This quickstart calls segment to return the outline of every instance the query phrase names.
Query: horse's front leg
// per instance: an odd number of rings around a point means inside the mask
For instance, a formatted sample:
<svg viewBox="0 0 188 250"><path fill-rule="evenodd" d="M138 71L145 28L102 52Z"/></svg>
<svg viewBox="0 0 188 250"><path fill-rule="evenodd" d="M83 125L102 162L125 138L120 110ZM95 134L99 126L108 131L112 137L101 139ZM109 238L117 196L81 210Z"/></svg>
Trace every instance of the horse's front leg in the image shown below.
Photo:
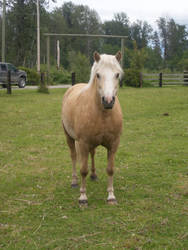
<svg viewBox="0 0 188 250"><path fill-rule="evenodd" d="M85 143L79 143L79 148L81 160L81 167L80 171L81 177L81 182L80 193L79 204L82 205L87 205L88 203L88 201L86 193L86 179L88 172L88 164L89 148Z"/></svg>
<svg viewBox="0 0 188 250"><path fill-rule="evenodd" d="M108 181L108 186L107 190L108 192L108 196L107 200L108 204L117 204L117 201L114 194L113 181L114 169L114 165L115 151L109 150L108 151L108 163L107 167Z"/></svg>
<svg viewBox="0 0 188 250"><path fill-rule="evenodd" d="M97 178L95 166L94 155L95 157L95 149L93 149L90 151L91 157L91 175L90 176L91 180L95 181L96 179L97 181Z"/></svg>

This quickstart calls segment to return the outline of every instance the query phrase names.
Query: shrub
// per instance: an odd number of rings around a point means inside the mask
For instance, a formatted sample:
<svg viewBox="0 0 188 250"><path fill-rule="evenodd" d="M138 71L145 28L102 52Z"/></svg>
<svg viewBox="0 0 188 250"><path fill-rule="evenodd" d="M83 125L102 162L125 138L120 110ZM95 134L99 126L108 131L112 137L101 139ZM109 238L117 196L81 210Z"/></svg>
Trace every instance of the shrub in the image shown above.
<svg viewBox="0 0 188 250"><path fill-rule="evenodd" d="M133 44L134 50L133 50L131 55L130 56L131 60L130 61L130 68L126 69L125 72L124 77L124 81L125 85L135 87L140 87L140 73L142 70L144 63L145 62L147 58L147 54L145 50L144 49L140 49L140 51L137 47L136 41L133 41ZM142 81L142 86L144 86L144 84Z"/></svg>
<svg viewBox="0 0 188 250"><path fill-rule="evenodd" d="M139 87L140 83L139 84L140 80L140 71L136 69L130 68L125 70L124 79L124 83L126 86Z"/></svg>
<svg viewBox="0 0 188 250"><path fill-rule="evenodd" d="M70 84L71 82L71 74L67 71L62 68L59 70L57 70L54 66L50 71L50 76L51 80L50 78L51 83L60 84Z"/></svg>
<svg viewBox="0 0 188 250"><path fill-rule="evenodd" d="M84 55L79 52L80 53L76 53L75 51L73 51L69 53L69 57L70 69L71 71L76 73L76 82L79 83L84 83L89 81L90 71L90 66L89 59Z"/></svg>
<svg viewBox="0 0 188 250"><path fill-rule="evenodd" d="M71 73L70 73L62 68L59 71L55 66L51 66L50 71L48 78L48 84L52 85L55 84L70 84L71 82ZM32 69L24 67L19 67L20 70L24 70L27 74L27 80L28 84L34 85L38 85L40 82L40 76L35 69ZM41 72L47 72L47 68L46 65L41 65Z"/></svg>
<svg viewBox="0 0 188 250"><path fill-rule="evenodd" d="M62 68L62 67L58 70L56 66L51 66L50 68L50 72L48 78L48 82L49 80L48 84L50 85L61 84L70 84L71 82L71 73L70 73L66 70ZM41 64L41 72L47 72L47 65Z"/></svg>
<svg viewBox="0 0 188 250"><path fill-rule="evenodd" d="M124 75L123 84L125 84L127 86L136 87L140 87L140 71L135 69L130 68L123 71L125 72ZM142 87L153 87L152 83L142 79Z"/></svg>
<svg viewBox="0 0 188 250"><path fill-rule="evenodd" d="M20 70L24 70L27 74L27 83L33 85L38 85L40 81L40 77L38 73L33 69L28 68L24 67L19 67Z"/></svg>

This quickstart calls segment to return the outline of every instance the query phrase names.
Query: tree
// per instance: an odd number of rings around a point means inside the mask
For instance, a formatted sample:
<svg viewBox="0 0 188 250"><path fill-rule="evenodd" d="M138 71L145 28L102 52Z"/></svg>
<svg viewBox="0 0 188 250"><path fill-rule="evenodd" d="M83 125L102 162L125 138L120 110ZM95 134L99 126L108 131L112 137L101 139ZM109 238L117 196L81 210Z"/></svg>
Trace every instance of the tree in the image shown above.
<svg viewBox="0 0 188 250"><path fill-rule="evenodd" d="M8 61L13 62L15 65L32 66L36 64L36 0L9 0L7 11L6 20L6 32L7 40L6 38L7 55L6 57ZM42 31L43 16L46 16L46 12L45 7L48 1L42 0L40 2L41 29Z"/></svg>
<svg viewBox="0 0 188 250"><path fill-rule="evenodd" d="M161 49L160 40L157 32L155 31L152 37L152 46L151 48L147 48L148 58L149 58L148 63L146 61L146 67L152 70L159 70L162 66L162 53Z"/></svg>
<svg viewBox="0 0 188 250"><path fill-rule="evenodd" d="M175 23L175 22L172 18L170 19L164 18L160 18L157 22L160 34L162 41L162 47L164 62L164 66L166 67L170 67L172 71L173 70L175 69L177 64L183 55L184 50L187 48L187 37L188 33L187 33L185 25L180 25Z"/></svg>
<svg viewBox="0 0 188 250"><path fill-rule="evenodd" d="M100 34L101 32L101 22L99 17L96 11L92 10L87 6L81 5L75 5L71 2L68 2L63 4L62 9L62 13L66 23L68 32L71 33L75 33L80 34L78 33L87 34ZM71 48L74 50L78 50L82 53L88 55L88 56L92 54L91 52L100 46L98 40L89 38L84 40L82 39L84 38L71 38Z"/></svg>
<svg viewBox="0 0 188 250"><path fill-rule="evenodd" d="M0 34L2 34L2 18L0 14ZM0 56L2 53L1 54L2 45L2 39L0 39Z"/></svg>
<svg viewBox="0 0 188 250"><path fill-rule="evenodd" d="M139 50L140 49L146 47L147 47L152 37L152 33L153 29L152 29L151 25L149 25L145 20L144 22L139 20L136 21L138 22L134 22L131 27L131 36L132 40L135 40L137 44Z"/></svg>
<svg viewBox="0 0 188 250"><path fill-rule="evenodd" d="M32 50L30 46L32 43L29 43L30 39L33 40L33 36L34 24L32 21L31 16L33 13L32 11L34 2L29 2L29 4L25 4L24 0L18 0L12 2L12 6L9 10L8 8L7 17L7 23L11 22L10 23L10 25L7 25L7 46L10 50L9 49L8 57L12 62L11 58L13 54L15 58L14 64L19 65L23 65L24 67L26 60L26 54L30 51ZM10 46L12 45L12 38L14 42L14 46Z"/></svg>
<svg viewBox="0 0 188 250"><path fill-rule="evenodd" d="M186 48L186 38L187 34L185 25L182 25L176 24L174 20L172 19L170 19L168 23L168 54L167 58L168 60L168 64L171 69L171 70L175 69L177 64L182 56Z"/></svg>
<svg viewBox="0 0 188 250"><path fill-rule="evenodd" d="M133 44L134 48L131 56L131 60L130 67L140 71L143 69L144 65L145 62L147 58L147 54L145 50L143 49L138 49L136 41L133 41Z"/></svg>
<svg viewBox="0 0 188 250"><path fill-rule="evenodd" d="M131 41L130 34L129 19L126 13L122 12L114 15L114 17L112 21L106 21L103 26L104 34L109 35L115 35L128 36L128 39L126 39L126 45L129 49L131 46ZM106 39L105 42L107 44L111 44L112 46L116 46L121 47L120 40L115 38L113 39Z"/></svg>
<svg viewBox="0 0 188 250"><path fill-rule="evenodd" d="M177 24L171 17L170 19L161 17L157 21L158 27L158 31L153 31L151 25L144 21L138 20L131 24L126 13L122 12L115 14L112 20L102 23L97 12L85 5L77 4L70 2L63 2L62 6L52 11L47 11L48 0L40 0L41 45L41 61L46 63L46 38L41 34L46 33L71 33L120 35L129 37L125 40L124 67L130 67L134 60L136 67L140 64L139 68L145 67L150 70L154 70L168 67L172 70L181 69L187 67L186 51L188 50L188 34L185 25ZM6 59L18 66L23 65L33 67L36 65L36 0L7 0L8 4L7 8L6 23ZM82 38L76 37L70 38L60 37L61 56L61 64L67 70L70 65L70 61L69 52L73 50L76 54L80 53L88 57L91 64L93 51L97 50L102 53L114 54L121 48L120 39L115 39ZM54 65L56 62L56 38L50 39L51 61ZM136 49L133 41L136 41ZM1 15L0 17L0 25L1 23Z"/></svg>
<svg viewBox="0 0 188 250"><path fill-rule="evenodd" d="M157 21L157 23L160 34L162 42L162 48L164 61L164 65L166 66L166 62L168 54L167 50L168 48L168 31L167 20L164 18L159 18Z"/></svg>

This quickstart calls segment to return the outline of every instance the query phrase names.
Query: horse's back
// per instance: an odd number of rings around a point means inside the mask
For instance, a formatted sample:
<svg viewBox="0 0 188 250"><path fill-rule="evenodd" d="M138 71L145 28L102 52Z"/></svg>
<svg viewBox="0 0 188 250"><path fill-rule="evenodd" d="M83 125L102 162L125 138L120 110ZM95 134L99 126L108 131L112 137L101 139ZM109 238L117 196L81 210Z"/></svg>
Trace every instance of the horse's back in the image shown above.
<svg viewBox="0 0 188 250"><path fill-rule="evenodd" d="M64 104L68 98L72 98L70 99L77 97L79 95L83 88L87 86L87 84L83 83L79 83L81 84L77 84L68 89L65 94L63 98L63 106Z"/></svg>

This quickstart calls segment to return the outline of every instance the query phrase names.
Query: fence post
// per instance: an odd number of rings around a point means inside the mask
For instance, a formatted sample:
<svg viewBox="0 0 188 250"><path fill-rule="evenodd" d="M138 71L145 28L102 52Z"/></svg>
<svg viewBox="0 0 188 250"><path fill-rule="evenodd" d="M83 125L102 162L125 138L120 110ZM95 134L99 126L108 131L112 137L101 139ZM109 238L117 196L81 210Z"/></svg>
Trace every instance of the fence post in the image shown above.
<svg viewBox="0 0 188 250"><path fill-rule="evenodd" d="M188 84L188 71L184 71L184 83L187 84Z"/></svg>
<svg viewBox="0 0 188 250"><path fill-rule="evenodd" d="M45 77L44 79L45 75L44 77L44 72L41 72L41 76L40 74L41 78L40 81L41 79L41 85L44 86L45 82Z"/></svg>
<svg viewBox="0 0 188 250"><path fill-rule="evenodd" d="M38 89L38 92L43 93L49 93L48 87L47 87L46 83L45 79L46 81L45 77L45 73L43 72L41 72L40 75L40 81Z"/></svg>
<svg viewBox="0 0 188 250"><path fill-rule="evenodd" d="M140 72L139 75L139 87L141 88L143 85L143 79L142 72Z"/></svg>
<svg viewBox="0 0 188 250"><path fill-rule="evenodd" d="M162 71L159 75L159 87L162 87Z"/></svg>
<svg viewBox="0 0 188 250"><path fill-rule="evenodd" d="M75 80L76 76L75 72L72 72L72 86L75 85L76 79Z"/></svg>
<svg viewBox="0 0 188 250"><path fill-rule="evenodd" d="M11 84L11 72L12 71L8 70L7 75L7 94L11 94L12 93Z"/></svg>
<svg viewBox="0 0 188 250"><path fill-rule="evenodd" d="M119 85L121 89L123 85L123 79L121 78L119 82Z"/></svg>

